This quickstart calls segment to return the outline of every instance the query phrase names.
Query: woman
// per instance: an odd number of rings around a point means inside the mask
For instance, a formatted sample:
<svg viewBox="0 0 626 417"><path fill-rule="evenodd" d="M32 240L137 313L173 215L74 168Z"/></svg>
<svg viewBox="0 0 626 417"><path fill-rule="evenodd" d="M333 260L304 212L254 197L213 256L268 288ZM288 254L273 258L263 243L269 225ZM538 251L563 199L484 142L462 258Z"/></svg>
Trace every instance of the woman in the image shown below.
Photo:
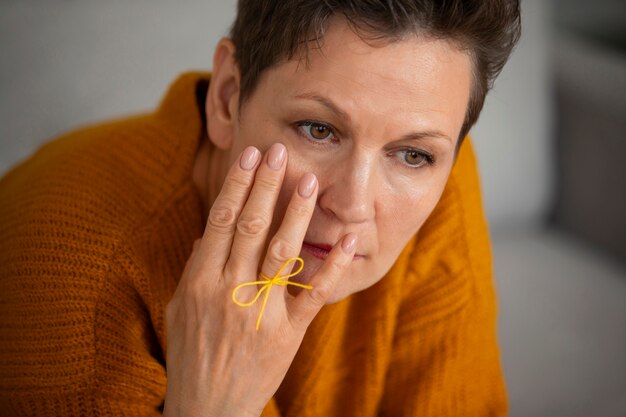
<svg viewBox="0 0 626 417"><path fill-rule="evenodd" d="M211 74L188 74L177 80L156 113L75 132L48 145L1 180L1 244L2 307L0 356L2 407L12 415L98 415L237 416L504 415L506 406L494 330L495 314L488 245L470 142L462 140L478 117L487 90L520 35L518 1L453 2L241 1L230 38L218 42Z"/></svg>

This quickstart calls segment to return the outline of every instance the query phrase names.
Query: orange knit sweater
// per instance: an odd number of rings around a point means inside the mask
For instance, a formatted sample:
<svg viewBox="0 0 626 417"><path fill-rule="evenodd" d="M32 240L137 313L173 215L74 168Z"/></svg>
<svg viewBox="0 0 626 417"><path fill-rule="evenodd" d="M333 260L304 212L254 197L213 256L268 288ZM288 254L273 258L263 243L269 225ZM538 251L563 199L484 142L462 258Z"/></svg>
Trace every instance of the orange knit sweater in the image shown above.
<svg viewBox="0 0 626 417"><path fill-rule="evenodd" d="M204 131L202 109L209 74L186 74L177 80L155 113L78 130L48 144L0 180L0 415L53 416L155 416L161 413L166 384L164 308L174 291L195 238L200 237L204 225L200 197L191 180L191 166ZM262 416L503 416L507 410L495 333L495 305L488 234L482 210L475 161L470 142L465 141L441 201L417 237L410 242L388 275L374 286L324 309L311 325L287 376Z"/></svg>

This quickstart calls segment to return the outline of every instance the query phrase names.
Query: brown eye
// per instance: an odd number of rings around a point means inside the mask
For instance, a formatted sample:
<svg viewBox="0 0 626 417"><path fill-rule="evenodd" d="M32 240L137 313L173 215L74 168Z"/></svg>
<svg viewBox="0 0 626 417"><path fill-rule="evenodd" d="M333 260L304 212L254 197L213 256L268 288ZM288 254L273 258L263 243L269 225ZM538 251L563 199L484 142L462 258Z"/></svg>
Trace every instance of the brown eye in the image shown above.
<svg viewBox="0 0 626 417"><path fill-rule="evenodd" d="M423 154L417 151L413 150L409 151L406 151L405 156L405 160L409 165L413 166L417 166L421 165L426 161L427 157Z"/></svg>
<svg viewBox="0 0 626 417"><path fill-rule="evenodd" d="M309 138L320 141L328 139L332 137L333 131L331 127L321 123L311 122L303 122L299 124L301 128Z"/></svg>
<svg viewBox="0 0 626 417"><path fill-rule="evenodd" d="M329 135L330 134L330 130L327 126L321 125L312 125L311 128L311 134L314 138L322 140L322 139L326 139Z"/></svg>
<svg viewBox="0 0 626 417"><path fill-rule="evenodd" d="M395 152L396 157L401 158L404 164L411 168L418 168L422 167L426 165L430 165L434 164L434 157L428 153L424 151L413 149L408 149L404 150L400 150Z"/></svg>

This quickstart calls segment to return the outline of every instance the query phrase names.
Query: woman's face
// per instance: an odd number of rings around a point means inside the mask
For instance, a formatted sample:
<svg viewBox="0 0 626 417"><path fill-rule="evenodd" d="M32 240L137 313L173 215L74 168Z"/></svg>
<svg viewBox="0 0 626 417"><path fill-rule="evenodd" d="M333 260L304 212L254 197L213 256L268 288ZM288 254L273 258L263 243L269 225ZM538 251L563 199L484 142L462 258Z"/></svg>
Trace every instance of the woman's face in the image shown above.
<svg viewBox="0 0 626 417"><path fill-rule="evenodd" d="M282 142L288 149L288 164L272 230L277 229L288 202L301 176L308 172L315 173L319 182L318 200L300 255L306 261L303 273L291 279L304 283L321 264L330 247L349 231L358 234L357 252L349 272L339 284L331 302L335 302L377 283L391 267L411 237L418 231L440 198L454 161L457 138L463 123L470 92L471 66L469 56L444 41L413 37L398 42L370 45L361 40L345 23L336 20L324 35L322 50L311 49L308 61L294 59L275 66L265 71L252 95L246 101L234 124L226 169L246 146L253 145L265 152L274 142Z"/></svg>

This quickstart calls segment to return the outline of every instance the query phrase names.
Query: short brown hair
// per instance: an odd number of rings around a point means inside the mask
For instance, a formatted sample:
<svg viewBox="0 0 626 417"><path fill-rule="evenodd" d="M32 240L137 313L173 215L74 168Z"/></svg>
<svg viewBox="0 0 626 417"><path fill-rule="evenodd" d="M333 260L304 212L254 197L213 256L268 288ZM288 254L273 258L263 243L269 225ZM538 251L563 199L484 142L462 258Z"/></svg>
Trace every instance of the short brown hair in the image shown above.
<svg viewBox="0 0 626 417"><path fill-rule="evenodd" d="M302 51L307 53L311 41L320 43L332 16L343 15L355 31L363 40L399 40L411 34L421 34L451 41L460 48L468 51L473 63L473 81L471 94L459 139L463 138L478 119L488 90L503 67L521 33L519 0L239 0L236 19L229 34L236 47L236 58L241 74L240 103L244 101L254 90L263 71L285 59L290 59Z"/></svg>

